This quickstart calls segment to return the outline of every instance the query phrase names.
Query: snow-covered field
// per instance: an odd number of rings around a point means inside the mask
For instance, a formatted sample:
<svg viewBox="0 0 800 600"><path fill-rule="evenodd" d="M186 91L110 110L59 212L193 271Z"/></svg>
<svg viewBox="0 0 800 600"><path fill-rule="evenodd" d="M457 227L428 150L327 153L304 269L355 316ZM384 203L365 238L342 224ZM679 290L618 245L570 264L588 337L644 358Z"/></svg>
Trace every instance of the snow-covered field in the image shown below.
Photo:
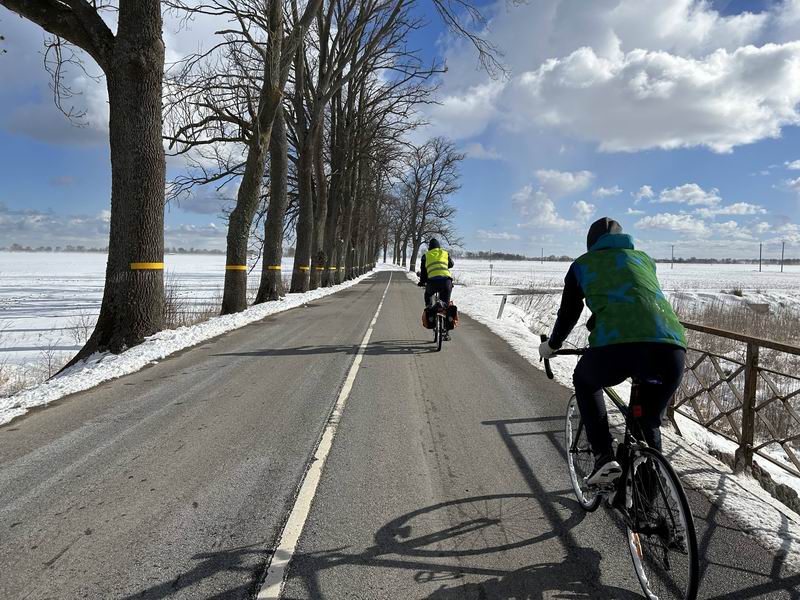
<svg viewBox="0 0 800 600"><path fill-rule="evenodd" d="M44 354L54 354L58 357L74 354L81 346L86 332L90 333L99 311L103 291L106 255L97 253L22 253L0 252L0 365L38 365L46 358ZM213 302L219 302L224 279L225 256L219 255L166 255L165 260L165 280L167 285L177 288L187 311L202 310ZM250 275L251 285L257 286L260 272L257 268ZM291 273L292 258L283 260L283 273Z"/></svg>

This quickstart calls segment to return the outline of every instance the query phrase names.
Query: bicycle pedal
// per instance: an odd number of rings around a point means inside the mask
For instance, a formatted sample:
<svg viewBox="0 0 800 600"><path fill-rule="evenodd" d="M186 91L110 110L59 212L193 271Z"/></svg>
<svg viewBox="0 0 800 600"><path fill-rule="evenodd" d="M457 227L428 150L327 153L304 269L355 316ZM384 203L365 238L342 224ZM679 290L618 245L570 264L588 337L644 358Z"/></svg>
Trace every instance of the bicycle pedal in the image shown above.
<svg viewBox="0 0 800 600"><path fill-rule="evenodd" d="M614 492L616 489L616 482L611 482L607 483L591 485L587 484L587 489L596 493L605 495Z"/></svg>

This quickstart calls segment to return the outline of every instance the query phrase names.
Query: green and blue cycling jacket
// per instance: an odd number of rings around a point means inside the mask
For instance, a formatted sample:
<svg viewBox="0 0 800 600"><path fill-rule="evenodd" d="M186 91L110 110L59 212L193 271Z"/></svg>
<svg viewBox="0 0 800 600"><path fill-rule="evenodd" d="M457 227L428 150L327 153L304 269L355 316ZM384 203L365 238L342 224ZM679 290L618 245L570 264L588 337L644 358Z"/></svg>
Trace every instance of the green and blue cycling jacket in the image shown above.
<svg viewBox="0 0 800 600"><path fill-rule="evenodd" d="M590 348L624 343L641 342L667 343L686 347L685 330L661 289L656 274L655 262L644 252L636 250L631 235L619 233L607 233L599 238L589 251L575 260L568 271L558 316L549 343L552 348L560 348L564 340L577 323L585 302L592 314L587 325L590 330L589 342Z"/></svg>

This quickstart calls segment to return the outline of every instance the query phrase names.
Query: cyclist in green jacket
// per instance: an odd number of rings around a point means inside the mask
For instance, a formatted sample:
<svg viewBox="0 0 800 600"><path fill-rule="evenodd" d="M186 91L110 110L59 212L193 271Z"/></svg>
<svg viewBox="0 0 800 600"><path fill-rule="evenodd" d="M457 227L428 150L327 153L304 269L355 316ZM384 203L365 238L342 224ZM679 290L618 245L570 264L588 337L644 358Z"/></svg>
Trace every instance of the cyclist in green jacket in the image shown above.
<svg viewBox="0 0 800 600"><path fill-rule="evenodd" d="M544 358L551 357L577 323L585 302L592 314L587 324L590 331L589 348L579 361L573 376L576 397L596 464L586 482L591 485L606 484L620 477L621 469L614 456L602 388L619 384L630 376L641 380L640 395L643 399L641 425L647 444L661 450L660 426L670 400L679 386L683 374L686 344L684 330L658 283L655 262L645 253L635 249L632 237L623 233L619 222L604 217L591 225L587 237L587 252L574 261L567 274L558 316L549 340L540 344L539 353Z"/></svg>

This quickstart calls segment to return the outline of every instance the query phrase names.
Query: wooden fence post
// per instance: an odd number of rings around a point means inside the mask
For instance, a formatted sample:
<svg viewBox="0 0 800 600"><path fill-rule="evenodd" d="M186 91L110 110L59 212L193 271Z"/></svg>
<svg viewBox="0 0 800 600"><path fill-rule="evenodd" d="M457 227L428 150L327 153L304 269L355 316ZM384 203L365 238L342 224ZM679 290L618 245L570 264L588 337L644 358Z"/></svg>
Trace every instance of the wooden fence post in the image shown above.
<svg viewBox="0 0 800 600"><path fill-rule="evenodd" d="M739 473L745 471L749 472L752 466L755 423L755 412L758 372L758 366L759 346L755 343L748 341L745 366L745 378L742 411L741 436L740 444L735 454L735 472Z"/></svg>

